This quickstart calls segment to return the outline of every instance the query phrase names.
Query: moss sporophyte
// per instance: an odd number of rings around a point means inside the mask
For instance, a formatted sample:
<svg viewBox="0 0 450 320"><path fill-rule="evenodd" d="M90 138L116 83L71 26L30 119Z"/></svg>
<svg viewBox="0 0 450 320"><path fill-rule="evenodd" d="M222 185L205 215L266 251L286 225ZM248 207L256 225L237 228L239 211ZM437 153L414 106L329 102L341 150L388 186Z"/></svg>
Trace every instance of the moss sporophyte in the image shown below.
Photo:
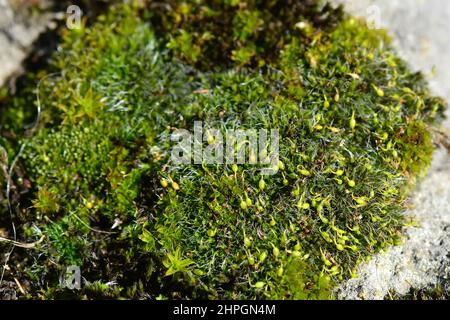
<svg viewBox="0 0 450 320"><path fill-rule="evenodd" d="M152 1L113 6L93 24L77 30L63 30L61 46L46 70L28 76L28 83L16 95L3 98L0 142L6 154L0 165L2 191L10 180L9 196L18 243L36 243L32 249L13 250L3 280L21 279L26 298L75 297L79 298L224 299L329 299L336 283L353 275L357 265L379 251L399 242L404 221L401 214L408 194L428 169L433 151L433 134L443 116L444 101L431 95L422 76L411 71L391 49L385 31L368 29L365 22L343 15L342 10L318 1L187 1L169 0L163 7ZM78 292L59 286L59 274L68 266L79 266L84 282ZM167 138L179 132L187 137L189 161L177 164L171 155L181 141ZM9 207L0 195L0 227L3 239L10 229ZM22 130L36 119L35 85L38 81L41 112L37 129L31 136ZM271 158L272 130L279 133L277 158L262 166L260 160ZM227 130L245 132L242 143L226 143ZM204 153L223 150L223 162L205 162ZM196 122L203 122L202 133L195 139ZM0 241L0 250L10 250L11 242ZM261 168L275 169L273 175L263 175ZM226 162L227 146L234 160ZM236 161L240 151L244 161Z"/></svg>

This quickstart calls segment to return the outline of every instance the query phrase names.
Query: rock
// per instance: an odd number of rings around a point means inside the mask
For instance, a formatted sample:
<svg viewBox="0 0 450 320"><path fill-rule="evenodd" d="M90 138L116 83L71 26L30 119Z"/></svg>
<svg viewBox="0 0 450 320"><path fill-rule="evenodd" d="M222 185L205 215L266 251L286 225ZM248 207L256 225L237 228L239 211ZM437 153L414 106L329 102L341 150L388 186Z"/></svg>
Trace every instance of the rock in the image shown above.
<svg viewBox="0 0 450 320"><path fill-rule="evenodd" d="M6 80L13 75L21 71L21 65L31 50L34 42L47 27L54 16L46 10L49 5L48 1L0 0L0 86L4 85Z"/></svg>

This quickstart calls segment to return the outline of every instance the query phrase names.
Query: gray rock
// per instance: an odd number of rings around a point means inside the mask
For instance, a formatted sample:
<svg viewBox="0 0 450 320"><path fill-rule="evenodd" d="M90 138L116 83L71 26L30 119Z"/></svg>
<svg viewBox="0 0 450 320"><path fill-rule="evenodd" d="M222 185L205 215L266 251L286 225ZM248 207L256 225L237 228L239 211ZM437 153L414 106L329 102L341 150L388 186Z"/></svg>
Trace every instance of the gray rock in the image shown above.
<svg viewBox="0 0 450 320"><path fill-rule="evenodd" d="M48 1L39 1L39 6L37 11L32 11L30 5L25 4L27 1L9 0L0 0L0 87L4 84L7 79L16 73L20 72L22 63L29 53L32 48L33 43L48 26L53 18L53 14L45 11L46 6L48 5ZM29 1L31 3L37 1Z"/></svg>

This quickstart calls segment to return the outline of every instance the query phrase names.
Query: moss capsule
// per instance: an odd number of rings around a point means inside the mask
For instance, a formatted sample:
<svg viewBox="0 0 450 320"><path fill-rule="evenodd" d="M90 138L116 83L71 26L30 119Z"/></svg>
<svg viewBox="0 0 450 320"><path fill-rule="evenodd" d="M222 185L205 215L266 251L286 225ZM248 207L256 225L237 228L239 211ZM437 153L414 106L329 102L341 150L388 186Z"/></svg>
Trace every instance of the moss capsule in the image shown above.
<svg viewBox="0 0 450 320"><path fill-rule="evenodd" d="M332 241L332 240L330 236L325 232L322 231L321 234L325 241L329 242L330 244Z"/></svg>
<svg viewBox="0 0 450 320"><path fill-rule="evenodd" d="M302 169L298 172L304 176L308 176L307 177L311 175L311 174L308 170L304 169Z"/></svg>
<svg viewBox="0 0 450 320"><path fill-rule="evenodd" d="M278 277L282 277L284 272L284 271L283 267L279 267L277 270L277 275Z"/></svg>
<svg viewBox="0 0 450 320"><path fill-rule="evenodd" d="M267 251L266 253L265 251L261 253L259 257L259 261L262 262L264 262L267 257Z"/></svg>
<svg viewBox="0 0 450 320"><path fill-rule="evenodd" d="M295 257L301 257L301 252L297 251L292 251L291 254Z"/></svg>
<svg viewBox="0 0 450 320"><path fill-rule="evenodd" d="M259 188L261 191L265 189L266 185L266 184L263 178L261 178L259 182Z"/></svg>
<svg viewBox="0 0 450 320"><path fill-rule="evenodd" d="M160 183L163 188L167 188L169 184L167 180L166 179L162 179L160 182Z"/></svg>
<svg viewBox="0 0 450 320"><path fill-rule="evenodd" d="M340 96L339 91L336 91L336 93L334 97L335 102L339 102L340 100Z"/></svg>
<svg viewBox="0 0 450 320"><path fill-rule="evenodd" d="M180 187L178 183L176 182L172 182L171 187L172 185L172 187L175 191L179 191L180 189Z"/></svg>
<svg viewBox="0 0 450 320"><path fill-rule="evenodd" d="M207 143L210 145L214 143L215 142L215 138L210 134L208 134L207 137Z"/></svg>
<svg viewBox="0 0 450 320"><path fill-rule="evenodd" d="M352 131L355 129L356 123L355 116L355 112L353 111L350 121L350 127Z"/></svg>
<svg viewBox="0 0 450 320"><path fill-rule="evenodd" d="M385 94L383 90L374 85L371 86L374 88L374 89L376 93L379 97L384 97Z"/></svg>

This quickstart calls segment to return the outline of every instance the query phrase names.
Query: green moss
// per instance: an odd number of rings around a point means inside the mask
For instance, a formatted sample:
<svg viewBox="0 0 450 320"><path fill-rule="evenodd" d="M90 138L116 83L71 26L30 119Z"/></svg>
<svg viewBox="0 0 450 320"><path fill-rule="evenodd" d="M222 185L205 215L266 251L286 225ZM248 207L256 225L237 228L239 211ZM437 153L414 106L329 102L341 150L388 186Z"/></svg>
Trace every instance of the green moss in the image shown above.
<svg viewBox="0 0 450 320"><path fill-rule="evenodd" d="M18 277L30 279L31 270L45 278L44 282L31 281L30 296L55 297L68 293L58 287L58 273L67 265L78 264L89 283L77 297L227 298L328 299L335 282L351 276L357 263L399 240L402 223L401 213L406 195L418 177L426 172L433 148L429 129L442 115L444 102L430 95L421 76L408 70L407 66L389 49L389 40L383 32L368 29L362 21L342 16L341 12L312 0L286 7L281 1L217 2L171 1L171 9L118 6L91 27L65 32L63 44L41 84L40 93L43 111L36 135L20 139L21 117L8 129L14 138L2 137L9 150L25 145L19 161L22 170L13 177L29 179L33 188L19 198L20 211L14 217L20 235L31 241L46 236L43 244L34 250L16 252L12 259L25 259L22 268L12 271ZM198 119L215 129L278 129L280 134L280 170L276 175L261 177L259 168L251 165L173 165L170 160L171 142L166 138L176 128L191 130ZM30 104L22 104L29 95L29 88L10 105L22 107L7 109L3 121L9 121L16 112L33 112ZM105 284L111 281L118 283L112 289Z"/></svg>

